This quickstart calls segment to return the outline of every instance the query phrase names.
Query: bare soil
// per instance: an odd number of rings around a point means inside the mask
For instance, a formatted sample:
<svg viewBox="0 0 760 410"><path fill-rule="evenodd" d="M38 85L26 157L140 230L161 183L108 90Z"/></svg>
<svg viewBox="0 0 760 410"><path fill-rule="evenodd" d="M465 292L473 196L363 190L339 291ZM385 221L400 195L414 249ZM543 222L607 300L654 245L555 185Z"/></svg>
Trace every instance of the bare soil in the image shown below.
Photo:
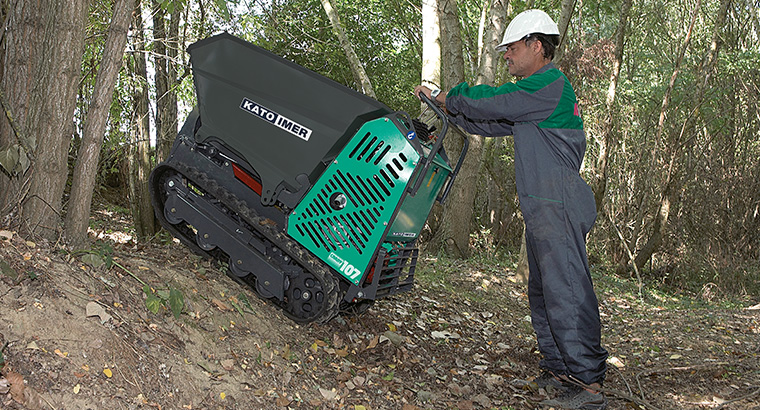
<svg viewBox="0 0 760 410"><path fill-rule="evenodd" d="M324 325L299 326L282 315L276 308L226 276L218 263L199 259L178 243L136 245L130 242L122 244L106 233L118 233L119 216L114 216L96 230L114 250L108 254L117 264L96 266L98 260L61 251L57 246L6 232L0 239L0 368L0 409L454 409L536 409L549 392L518 388L511 381L536 377L538 358L529 321L525 286L516 282L510 268L475 262L425 259L422 269L428 272L412 292L380 301L361 317L340 317ZM605 347L611 352L606 387L610 409L760 409L760 311L743 308L673 308L666 298L641 303L636 297L606 286L599 294ZM142 280L155 291L180 290L186 304L177 319L165 305L155 314L146 309Z"/></svg>

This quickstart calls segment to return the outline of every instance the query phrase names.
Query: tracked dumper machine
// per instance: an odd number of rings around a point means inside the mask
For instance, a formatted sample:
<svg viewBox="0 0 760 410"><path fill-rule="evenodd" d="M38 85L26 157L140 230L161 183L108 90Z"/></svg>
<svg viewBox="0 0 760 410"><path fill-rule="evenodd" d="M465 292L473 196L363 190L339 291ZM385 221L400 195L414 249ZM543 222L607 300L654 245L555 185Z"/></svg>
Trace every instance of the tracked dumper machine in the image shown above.
<svg viewBox="0 0 760 410"><path fill-rule="evenodd" d="M453 168L441 145L449 126L442 111L427 101L443 124L440 131L402 112L395 112L379 102L225 32L188 46L198 102L178 134L168 158L154 169L150 178L153 206L163 227L196 253L228 263L228 274L281 308L288 317L299 323L326 322L341 312L363 311L377 299L412 289L418 253L416 241L435 201L444 200L466 153L466 144Z"/></svg>

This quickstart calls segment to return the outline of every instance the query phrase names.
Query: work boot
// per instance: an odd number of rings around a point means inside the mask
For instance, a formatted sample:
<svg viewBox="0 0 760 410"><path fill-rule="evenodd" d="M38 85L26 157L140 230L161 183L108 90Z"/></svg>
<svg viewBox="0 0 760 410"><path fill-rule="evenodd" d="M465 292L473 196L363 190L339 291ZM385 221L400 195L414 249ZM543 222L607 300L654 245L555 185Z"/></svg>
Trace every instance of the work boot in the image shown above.
<svg viewBox="0 0 760 410"><path fill-rule="evenodd" d="M540 404L544 406L551 406L566 409L599 410L603 410L607 408L607 400L603 392L599 391L595 393L575 384L566 385L566 390L553 399L542 401Z"/></svg>
<svg viewBox="0 0 760 410"><path fill-rule="evenodd" d="M540 375L531 381L518 379L513 381L512 385L523 389L535 391L542 389L546 390L548 393L563 392L567 388L554 374L544 369Z"/></svg>

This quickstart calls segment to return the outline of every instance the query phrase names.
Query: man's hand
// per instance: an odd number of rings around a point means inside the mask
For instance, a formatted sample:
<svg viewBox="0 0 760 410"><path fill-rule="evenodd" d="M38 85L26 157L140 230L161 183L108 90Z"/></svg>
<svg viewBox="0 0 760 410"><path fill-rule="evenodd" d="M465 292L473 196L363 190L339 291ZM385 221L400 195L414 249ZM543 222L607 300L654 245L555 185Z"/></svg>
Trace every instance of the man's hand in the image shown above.
<svg viewBox="0 0 760 410"><path fill-rule="evenodd" d="M415 88L413 92L417 98L421 100L420 94L423 94L430 99L439 106L443 106L445 103L445 94L440 90L435 90L438 94L434 97L431 95L435 92L428 87L423 85L420 85Z"/></svg>
<svg viewBox="0 0 760 410"><path fill-rule="evenodd" d="M416 97L421 100L420 93L424 94L426 97L431 98L431 89L423 85L418 85L414 90L413 92Z"/></svg>

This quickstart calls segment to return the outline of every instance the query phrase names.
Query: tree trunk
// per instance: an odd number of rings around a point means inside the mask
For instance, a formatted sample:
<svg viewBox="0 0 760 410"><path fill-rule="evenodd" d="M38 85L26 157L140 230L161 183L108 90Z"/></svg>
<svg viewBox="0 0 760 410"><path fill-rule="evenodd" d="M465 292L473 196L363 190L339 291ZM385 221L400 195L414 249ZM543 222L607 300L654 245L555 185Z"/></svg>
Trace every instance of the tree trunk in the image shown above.
<svg viewBox="0 0 760 410"><path fill-rule="evenodd" d="M167 44L165 13L163 8L158 0L152 0L153 8L153 37L155 76L156 104L155 118L156 136L156 148L159 161L167 158L170 151L177 132L176 128L172 131L173 125L168 117L170 110L171 103L170 90L170 81L168 73Z"/></svg>
<svg viewBox="0 0 760 410"><path fill-rule="evenodd" d="M720 49L723 43L723 35L727 17L728 7L731 0L720 0L719 8L717 14L711 43L702 65L702 74L703 81L697 83L697 96L700 107L704 97L704 93L711 81L714 73L715 66L717 62Z"/></svg>
<svg viewBox="0 0 760 410"><path fill-rule="evenodd" d="M512 140L505 138L485 138L484 142L483 157L483 178L487 181L486 208L487 218L484 222L486 227L490 229L493 243L495 247L503 246L514 232L509 230L515 228L515 216L518 210L514 205L516 196L516 190L514 172L514 167L510 160L504 158L508 153Z"/></svg>
<svg viewBox="0 0 760 410"><path fill-rule="evenodd" d="M482 5L478 28L477 47L477 55L482 57L484 46L484 42L485 30L488 13L489 13L491 0L483 0Z"/></svg>
<svg viewBox="0 0 760 410"><path fill-rule="evenodd" d="M471 223L473 216L473 206L481 164L482 148L482 136L470 136L469 151L449 196L442 217L442 232L438 235L449 255L461 257L468 257L470 253L469 238L471 231ZM464 63L457 8L455 0L441 0L439 4L441 35L442 61L447 62L442 67L442 81L443 89L447 90L464 80ZM462 142L452 130L445 141L445 149L453 156L461 150Z"/></svg>
<svg viewBox="0 0 760 410"><path fill-rule="evenodd" d="M146 52L143 31L144 26L141 11L141 7L139 3L134 14L133 26L135 30L132 59L134 64L133 71L135 88L133 92L133 118L131 119L130 148L128 156L130 204L133 220L138 240L143 240L154 235L157 230L154 212L151 203L148 180L153 164L151 160L149 102Z"/></svg>
<svg viewBox="0 0 760 410"><path fill-rule="evenodd" d="M178 132L178 101L177 90L179 86L178 73L178 57L180 49L179 34L179 27L181 18L182 6L182 2L175 2L175 5L170 15L169 30L167 41L167 80L168 86L166 98L166 102L163 121L166 123L166 133L171 142L168 146L171 148Z"/></svg>
<svg viewBox="0 0 760 410"><path fill-rule="evenodd" d="M6 114L0 120L0 150L17 143L30 149L23 156L32 160L26 171L13 174L0 173L0 207L4 221L12 223L32 234L37 234L54 241L60 231L62 199L67 175L67 151L74 130L73 119L84 44L84 25L89 5L88 0L49 0L33 1L19 0L6 5L8 16L4 34L2 53L2 72L3 107Z"/></svg>
<svg viewBox="0 0 760 410"><path fill-rule="evenodd" d="M487 205L488 225L495 244L500 243L505 234L503 220L506 206L505 189L508 172L501 157L505 150L505 143L504 138L485 140L483 157L485 173L485 179L487 183ZM496 80L497 69L501 54L494 49L501 42L505 28L508 1L502 0L490 0L491 6L487 13L484 6L484 15L482 24L482 47L479 47L480 57L477 84L494 84Z"/></svg>
<svg viewBox="0 0 760 410"><path fill-rule="evenodd" d="M489 11L483 39L483 46L480 55L477 82L479 84L494 84L496 77L497 69L500 58L500 53L496 51L496 47L501 42L503 33L506 28L505 25L508 0L493 0Z"/></svg>
<svg viewBox="0 0 760 410"><path fill-rule="evenodd" d="M634 263L637 268L641 269L644 265L659 248L665 236L670 210L675 206L678 199L676 183L676 175L681 163L679 155L682 142L677 140L673 143L666 144L674 147L671 156L670 163L667 168L667 176L655 221L652 234L635 258ZM713 37L701 68L701 81L696 84L694 105L698 108L702 106L705 90L709 84L722 42L721 38L725 24L729 0L721 0L715 22ZM658 142L660 140L664 126L665 117L664 113L668 106L670 93L673 88L696 21L701 1L698 1L693 13L692 21L670 82L668 90L664 98L658 129ZM688 128L690 120L694 116L688 116L683 126L684 130Z"/></svg>
<svg viewBox="0 0 760 410"><path fill-rule="evenodd" d="M118 74L122 64L131 14L134 9L134 0L115 0L109 32L105 42L91 102L84 122L83 135L74 171L70 198L65 223L65 235L68 245L76 250L87 246L87 231L93 192L95 185L101 146L102 146L110 107L113 100L113 93Z"/></svg>
<svg viewBox="0 0 760 410"><path fill-rule="evenodd" d="M563 58L565 50L567 47L566 35L569 28L570 21L575 8L576 0L561 0L561 12L559 20L557 22L560 34L560 42L555 52L555 59L554 57L555 64L559 64Z"/></svg>
<svg viewBox="0 0 760 410"><path fill-rule="evenodd" d="M373 98L376 98L371 82L364 69L363 65L350 42L340 21L338 14L332 6L329 0L321 0L324 9L330 21L334 33L338 38L339 42L345 53L354 76L357 87L365 94Z"/></svg>
<svg viewBox="0 0 760 410"><path fill-rule="evenodd" d="M663 98L655 143L664 145L672 150L669 163L665 169L665 181L660 195L657 212L655 216L652 230L646 243L636 255L634 263L638 269L642 269L646 263L659 248L666 233L670 211L674 208L677 190L675 185L677 178L679 163L679 141L662 142L665 125L666 114L669 107L670 97L680 70L683 59L690 42L691 37L702 1L698 0L692 14L692 19L678 57L667 89Z"/></svg>
<svg viewBox="0 0 760 410"><path fill-rule="evenodd" d="M441 40L440 25L438 13L438 0L422 0L422 41L423 47L422 54L421 83L432 88L441 88Z"/></svg>
<svg viewBox="0 0 760 410"><path fill-rule="evenodd" d="M432 89L441 87L441 35L439 22L438 7L438 0L422 0L421 9L422 33L421 76L420 83ZM433 252L440 250L438 239L440 231L443 208L436 203L433 207L426 223L426 231L430 233L424 237L424 247ZM423 113L430 112L425 103L421 103L421 109Z"/></svg>
<svg viewBox="0 0 760 410"><path fill-rule="evenodd" d="M603 205L603 201L605 196L608 177L608 162L610 154L615 145L615 137L616 133L614 120L615 116L615 102L616 92L623 60L627 22L633 0L624 0L620 14L620 21L616 35L614 57L608 90L606 100L606 107L607 117L602 131L603 139L599 149L599 155L597 161L597 179L593 187L597 211L600 215L604 212Z"/></svg>

